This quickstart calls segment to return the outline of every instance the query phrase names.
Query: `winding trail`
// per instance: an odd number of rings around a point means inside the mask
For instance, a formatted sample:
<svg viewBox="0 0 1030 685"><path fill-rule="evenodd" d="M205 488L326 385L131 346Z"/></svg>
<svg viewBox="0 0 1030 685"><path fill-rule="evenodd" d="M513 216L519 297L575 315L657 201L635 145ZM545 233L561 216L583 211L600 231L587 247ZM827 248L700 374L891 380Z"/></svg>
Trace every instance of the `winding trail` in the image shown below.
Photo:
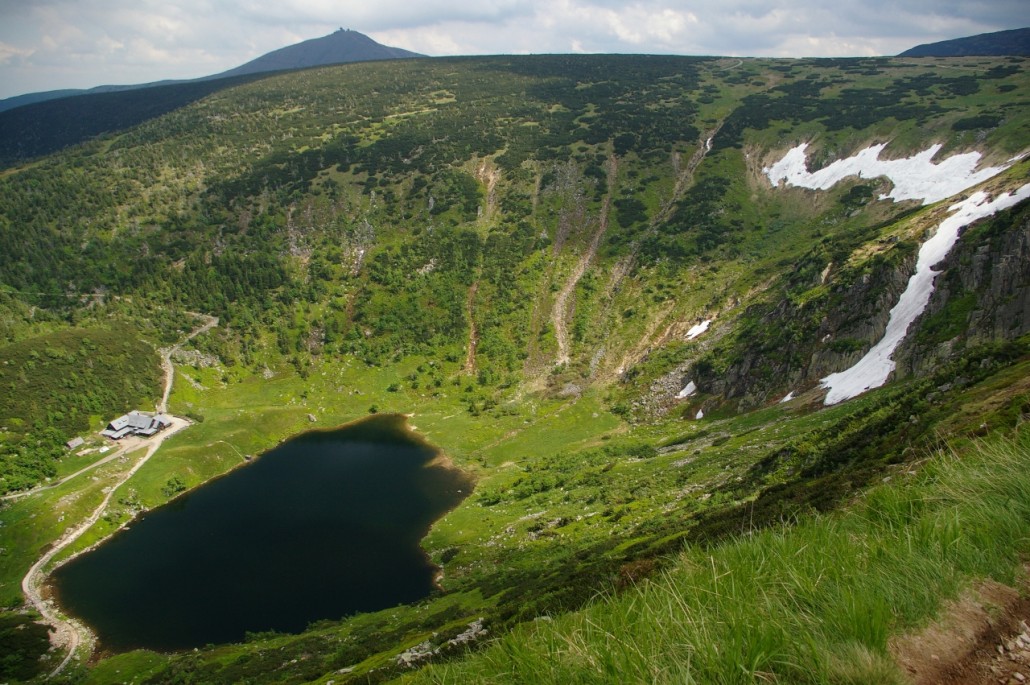
<svg viewBox="0 0 1030 685"><path fill-rule="evenodd" d="M156 408L158 413L165 413L167 409L167 404L174 381L174 367L171 361L171 357L174 352L180 349L183 345L197 336L217 326L219 322L218 318L213 316L190 312L194 316L201 318L205 321L182 340L171 347L161 350L162 366L165 376L164 391L161 399Z"/></svg>
<svg viewBox="0 0 1030 685"><path fill-rule="evenodd" d="M566 365L570 360L570 347L568 327L570 300L576 286L583 276L596 255L601 241L608 228L608 218L618 170L618 159L612 154L607 161L607 192L603 201L599 216L598 227L584 253L556 297L552 310L552 318L558 346L558 350L554 366Z"/></svg>
<svg viewBox="0 0 1030 685"><path fill-rule="evenodd" d="M99 520L114 495L157 451L166 439L192 424L189 420L172 416L169 428L149 438L128 438L116 452L50 485L3 498L14 499L57 487L71 479L145 446L146 452L107 493L94 512L77 526L69 529L32 565L22 581L21 587L27 601L53 629L50 638L52 647L67 650L64 659L47 677L53 678L64 670L81 646L86 648L88 657L92 652L95 640L88 628L74 619L64 617L52 600L43 599L42 586L47 574L45 570L48 564L66 548L77 540ZM158 413L165 413L174 378L174 367L170 356L185 343L218 324L217 317L200 314L193 314L205 320L180 342L160 352L165 378L163 397L157 407Z"/></svg>
<svg viewBox="0 0 1030 685"><path fill-rule="evenodd" d="M0 496L1 501L11 501L21 499L42 492L57 488L70 480L95 469L127 454L145 445L147 442L137 437L126 437L121 440L119 448L115 452L92 463L75 472L47 485L38 487L28 490L20 491Z"/></svg>

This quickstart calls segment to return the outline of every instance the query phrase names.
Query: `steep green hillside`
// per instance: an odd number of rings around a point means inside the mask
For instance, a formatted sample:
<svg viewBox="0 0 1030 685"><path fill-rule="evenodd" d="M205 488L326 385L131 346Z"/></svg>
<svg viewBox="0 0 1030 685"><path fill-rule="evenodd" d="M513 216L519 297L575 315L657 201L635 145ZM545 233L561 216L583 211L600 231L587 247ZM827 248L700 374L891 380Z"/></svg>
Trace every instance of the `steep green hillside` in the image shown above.
<svg viewBox="0 0 1030 685"><path fill-rule="evenodd" d="M894 383L827 408L819 379L851 367L885 335L890 311L910 281L922 243L953 215L953 202L1012 194L1027 184L1030 162L1015 158L1030 149L1030 75L1022 58L754 60L636 56L539 56L441 59L353 65L292 73L224 90L136 127L0 174L0 328L12 363L45 338L76 340L102 328L121 331L124 345L167 345L192 328L192 311L218 316L219 324L180 351L170 412L203 420L174 437L120 489L97 524L59 558L100 540L139 511L169 500L168 482L197 486L312 424L334 425L374 411L408 413L417 429L478 480L475 493L434 527L423 544L443 572L442 590L419 605L315 624L301 636L255 635L248 641L175 656L133 651L72 672L95 682L274 682L383 681L465 649L456 639L482 617L492 638L522 623L581 607L600 591L625 591L687 549L714 549L739 532L835 509L869 485L909 469L932 448L1015 427L1028 414L1030 209L1016 201L968 229L946 260L926 309L897 349ZM903 182L851 175L820 190L772 184L765 171L802 142L812 171L885 143L879 158L900 161L939 145L934 163L976 152L999 173L930 201L881 199ZM71 520L85 517L129 464L113 462L92 481L71 483L8 503L0 513L0 602L17 606L22 576ZM77 416L96 412L89 389L62 380ZM50 387L19 362L22 383ZM41 421L26 408L9 412L26 426ZM54 426L58 410L42 399L39 411ZM131 391L153 398L153 378Z"/></svg>
<svg viewBox="0 0 1030 685"><path fill-rule="evenodd" d="M939 608L940 596L964 596L966 612L973 605L969 579L988 577L999 583L1016 583L1027 548L1030 445L1025 429L1017 440L992 441L954 455L935 454L920 476L874 489L842 516L813 516L793 528L757 532L714 549L691 548L679 557L670 571L621 594L603 597L581 612L527 624L472 657L435 666L402 681L408 683L748 683L753 682L905 684L913 677L892 661L900 649L892 637L919 627ZM931 634L938 640L916 644L946 666L967 663L948 651L950 625ZM959 624L967 639L975 626ZM1006 611L1002 606L986 604L994 612Z"/></svg>

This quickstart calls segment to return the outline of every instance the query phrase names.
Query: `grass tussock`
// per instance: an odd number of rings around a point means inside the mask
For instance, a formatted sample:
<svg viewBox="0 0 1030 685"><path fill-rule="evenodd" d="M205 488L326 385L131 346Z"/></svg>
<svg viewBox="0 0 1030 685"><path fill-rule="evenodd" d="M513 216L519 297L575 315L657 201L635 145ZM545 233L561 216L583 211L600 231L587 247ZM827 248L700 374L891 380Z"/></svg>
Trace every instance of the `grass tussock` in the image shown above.
<svg viewBox="0 0 1030 685"><path fill-rule="evenodd" d="M750 683L759 682L852 684L906 683L889 654L889 638L923 624L970 579L988 577L1012 584L1030 543L1030 432L1024 428L1013 437L989 441L961 451L937 454L914 479L878 486L841 514L814 517L791 527L761 531L710 549L688 548L669 572L628 592L600 599L580 612L528 624L465 659L429 668L412 676L412 682L453 683Z"/></svg>

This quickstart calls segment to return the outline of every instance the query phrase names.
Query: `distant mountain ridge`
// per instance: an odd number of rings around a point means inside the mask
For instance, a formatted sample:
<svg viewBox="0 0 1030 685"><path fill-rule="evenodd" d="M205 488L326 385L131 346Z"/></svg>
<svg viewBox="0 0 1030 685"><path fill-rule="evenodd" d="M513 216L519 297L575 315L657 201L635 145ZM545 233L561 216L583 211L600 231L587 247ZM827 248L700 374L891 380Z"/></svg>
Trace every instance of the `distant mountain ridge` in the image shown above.
<svg viewBox="0 0 1030 685"><path fill-rule="evenodd" d="M63 98L91 94L118 92L163 86L192 83L253 74L352 62L424 57L423 55L402 49L383 45L357 31L341 28L331 34L274 50L244 64L229 70L195 79L169 80L130 85L103 85L88 89L67 89L30 93L0 100L0 112L23 106Z"/></svg>
<svg viewBox="0 0 1030 685"><path fill-rule="evenodd" d="M1021 28L977 35L920 45L900 53L898 57L950 57L973 56L1030 56L1030 28Z"/></svg>

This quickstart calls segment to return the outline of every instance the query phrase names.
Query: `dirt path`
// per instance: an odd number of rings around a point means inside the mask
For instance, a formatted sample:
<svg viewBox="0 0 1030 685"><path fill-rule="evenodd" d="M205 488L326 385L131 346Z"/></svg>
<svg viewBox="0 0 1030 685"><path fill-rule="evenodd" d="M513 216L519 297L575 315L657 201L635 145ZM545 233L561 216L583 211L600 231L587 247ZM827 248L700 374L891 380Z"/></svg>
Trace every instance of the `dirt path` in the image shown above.
<svg viewBox="0 0 1030 685"><path fill-rule="evenodd" d="M145 453L108 492L100 504L91 515L76 527L67 531L30 569L22 581L21 587L27 601L53 629L50 638L54 648L67 650L66 656L48 677L52 678L66 667L80 647L87 647L87 657L92 652L94 639L89 630L79 622L63 617L53 602L42 597L42 584L46 576L44 569L58 554L84 534L103 514L116 491L136 473L160 447L164 440L191 424L188 420L172 416L172 424L169 428L147 440L147 448Z"/></svg>
<svg viewBox="0 0 1030 685"><path fill-rule="evenodd" d="M151 443L147 440L132 436L121 439L117 450L111 454L53 483L44 486L0 496L0 501L11 501L56 488L77 477L89 472L141 447ZM161 352L162 366L164 373L164 389L162 398L157 407L158 413L163 413L167 411L167 401L172 387L174 375L174 368L170 358L172 353L193 338L218 325L218 318L201 314L193 314L204 319L204 323L196 328L181 341L175 345Z"/></svg>
<svg viewBox="0 0 1030 685"><path fill-rule="evenodd" d="M891 653L914 685L976 685L991 683L1018 685L1030 679L1030 602L1024 594L1028 588L1024 583L1021 590L991 581L984 581L967 590L962 596L946 605L938 619L919 632L891 640Z"/></svg>
<svg viewBox="0 0 1030 685"><path fill-rule="evenodd" d="M608 218L618 170L618 160L613 154L607 161L607 191L601 207L597 228L587 249L581 257L573 271L557 295L552 310L552 319L558 346L558 350L554 366L560 366L570 361L570 347L568 327L570 300L576 286L585 273L596 254L602 239L608 228Z"/></svg>
<svg viewBox="0 0 1030 685"><path fill-rule="evenodd" d="M484 159L478 167L476 176L478 180L486 186L486 190L485 205L482 212L481 218L487 220L491 220L496 213L498 208L496 187L500 178L501 172L493 163L491 159Z"/></svg>
<svg viewBox="0 0 1030 685"><path fill-rule="evenodd" d="M167 405L174 380L174 367L171 361L171 355L189 341L199 335L217 326L219 321L217 317L196 313L191 313L205 321L196 328L181 341L172 346L161 351L162 365L165 377L164 390L162 397L156 408L158 413L166 413Z"/></svg>

